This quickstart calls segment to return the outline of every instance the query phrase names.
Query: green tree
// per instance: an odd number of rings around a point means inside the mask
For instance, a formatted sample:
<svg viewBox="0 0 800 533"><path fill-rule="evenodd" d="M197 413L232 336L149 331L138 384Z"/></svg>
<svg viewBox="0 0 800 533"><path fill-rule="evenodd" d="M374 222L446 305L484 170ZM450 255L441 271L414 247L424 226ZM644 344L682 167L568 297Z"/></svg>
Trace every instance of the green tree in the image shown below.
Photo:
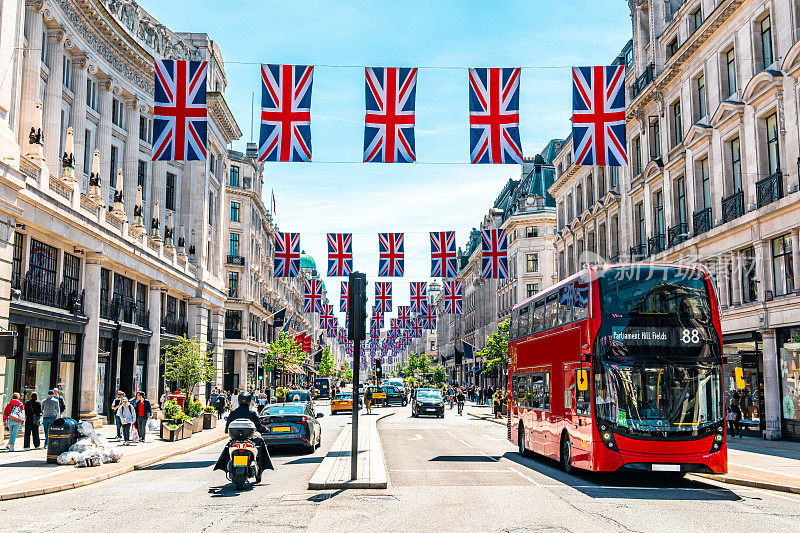
<svg viewBox="0 0 800 533"><path fill-rule="evenodd" d="M168 381L175 381L182 387L187 399L184 405L190 405L189 396L199 383L210 381L213 375L214 369L213 361L210 357L212 353L204 350L205 344L192 337L181 336L177 343L167 346L161 359L164 365L164 378Z"/></svg>
<svg viewBox="0 0 800 533"><path fill-rule="evenodd" d="M333 358L328 347L325 347L322 353L320 362L318 365L318 376L323 377L329 377L335 375L335 363Z"/></svg>
<svg viewBox="0 0 800 533"><path fill-rule="evenodd" d="M263 360L263 367L266 372L284 373L289 365L292 364L299 365L303 363L306 355L301 346L296 340L285 332L281 332L278 339L274 342L270 344L269 349L266 353Z"/></svg>
<svg viewBox="0 0 800 533"><path fill-rule="evenodd" d="M445 370L441 365L437 365L434 369L433 374L433 381L439 386L443 385L447 378L447 374Z"/></svg>
<svg viewBox="0 0 800 533"><path fill-rule="evenodd" d="M477 353L485 360L485 367L481 373L486 374L493 372L497 368L504 369L508 366L509 356L508 350L509 328L510 322L508 319L498 323L498 330L491 335L487 340L484 348Z"/></svg>
<svg viewBox="0 0 800 533"><path fill-rule="evenodd" d="M351 382L352 382L353 378L353 374L352 367L348 364L345 368L344 373L344 377L346 381Z"/></svg>

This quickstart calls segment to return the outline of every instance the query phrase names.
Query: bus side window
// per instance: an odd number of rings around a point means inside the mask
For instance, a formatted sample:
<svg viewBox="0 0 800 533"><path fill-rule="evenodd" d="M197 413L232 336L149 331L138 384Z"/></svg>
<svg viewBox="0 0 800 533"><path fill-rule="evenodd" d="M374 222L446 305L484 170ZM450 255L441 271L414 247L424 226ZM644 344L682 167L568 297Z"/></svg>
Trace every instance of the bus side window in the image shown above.
<svg viewBox="0 0 800 533"><path fill-rule="evenodd" d="M518 310L519 314L518 327L518 337L520 338L528 336L530 332L529 325L529 316L530 318L529 306L525 306Z"/></svg>
<svg viewBox="0 0 800 533"><path fill-rule="evenodd" d="M575 315L574 320L582 320L588 318L588 310L590 294L589 293L589 282L588 277L582 276L580 279L574 282L574 311Z"/></svg>
<svg viewBox="0 0 800 533"><path fill-rule="evenodd" d="M546 302L545 319L545 329L549 329L554 327L557 325L558 317L558 303L556 294L552 294L547 296Z"/></svg>
<svg viewBox="0 0 800 533"><path fill-rule="evenodd" d="M512 340L522 337L519 333L519 326L520 310L512 310L509 331L509 339Z"/></svg>
<svg viewBox="0 0 800 533"><path fill-rule="evenodd" d="M572 310L573 300L569 286L560 288L559 293L559 322L561 325L566 324L572 321Z"/></svg>
<svg viewBox="0 0 800 533"><path fill-rule="evenodd" d="M541 331L545 329L544 322L545 301L542 299L535 302L534 315L535 327L531 330L536 332Z"/></svg>

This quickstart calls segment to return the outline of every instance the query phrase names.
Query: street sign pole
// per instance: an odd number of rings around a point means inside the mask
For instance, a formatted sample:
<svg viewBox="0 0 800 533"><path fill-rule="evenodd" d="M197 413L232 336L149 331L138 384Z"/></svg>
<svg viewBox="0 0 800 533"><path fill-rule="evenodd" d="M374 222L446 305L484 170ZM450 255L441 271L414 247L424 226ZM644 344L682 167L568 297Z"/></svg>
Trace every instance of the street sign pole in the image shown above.
<svg viewBox="0 0 800 533"><path fill-rule="evenodd" d="M357 480L358 450L358 425L360 372L361 342L366 336L366 274L354 272L349 275L348 296L349 323L348 334L349 339L354 342L353 361L353 397L352 420L351 453L351 480Z"/></svg>
<svg viewBox="0 0 800 533"><path fill-rule="evenodd" d="M360 363L361 341L357 339L354 341L353 362L353 397L352 420L351 462L351 480L357 480L358 426L359 400L360 398L358 388Z"/></svg>

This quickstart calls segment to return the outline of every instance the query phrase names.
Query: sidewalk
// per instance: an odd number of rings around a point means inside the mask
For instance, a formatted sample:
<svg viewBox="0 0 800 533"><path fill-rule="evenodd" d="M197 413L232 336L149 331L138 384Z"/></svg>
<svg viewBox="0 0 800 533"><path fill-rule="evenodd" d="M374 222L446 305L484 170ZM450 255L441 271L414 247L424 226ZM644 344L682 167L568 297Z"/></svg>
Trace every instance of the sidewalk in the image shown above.
<svg viewBox="0 0 800 533"><path fill-rule="evenodd" d="M78 468L73 465L63 465L46 463L46 451L42 448L35 450L0 453L0 501L5 500L51 493L91 484L149 466L170 457L192 451L225 439L224 424L219 424L215 429L205 430L189 438L175 442L160 441L157 434L148 433L145 443L123 446L115 440L110 441L110 445L120 445L123 451L123 456L119 463L109 463L98 467ZM114 425L106 425L97 432L108 439L116 436L116 429ZM21 449L21 436L16 440Z"/></svg>

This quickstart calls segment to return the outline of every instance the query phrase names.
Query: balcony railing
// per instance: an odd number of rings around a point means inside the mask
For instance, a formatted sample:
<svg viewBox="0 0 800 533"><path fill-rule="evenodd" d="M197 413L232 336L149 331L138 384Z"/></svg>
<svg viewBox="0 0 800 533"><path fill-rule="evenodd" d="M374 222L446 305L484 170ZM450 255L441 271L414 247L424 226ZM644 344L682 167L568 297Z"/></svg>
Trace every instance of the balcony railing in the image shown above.
<svg viewBox="0 0 800 533"><path fill-rule="evenodd" d="M722 215L723 223L731 221L744 215L744 200L743 191L739 190L731 195L722 199Z"/></svg>
<svg viewBox="0 0 800 533"><path fill-rule="evenodd" d="M237 299L239 298L239 292L237 287L230 287L228 290L228 298Z"/></svg>
<svg viewBox="0 0 800 533"><path fill-rule="evenodd" d="M646 252L647 252L645 243L641 243L634 246L630 247L630 257L631 261L638 261L644 259L646 256Z"/></svg>
<svg viewBox="0 0 800 533"><path fill-rule="evenodd" d="M648 239L648 255L653 255L661 252L665 250L665 235L662 233L653 236Z"/></svg>
<svg viewBox="0 0 800 533"><path fill-rule="evenodd" d="M688 231L689 233L688 223L682 222L670 227L668 230L668 246L671 247L681 243L688 239Z"/></svg>
<svg viewBox="0 0 800 533"><path fill-rule="evenodd" d="M244 266L245 262L245 258L243 256L233 255L228 255L227 258L227 264L233 265Z"/></svg>
<svg viewBox="0 0 800 533"><path fill-rule="evenodd" d="M757 205L759 208L779 200L783 197L783 180L782 173L780 170L757 182L756 183L756 187Z"/></svg>
<svg viewBox="0 0 800 533"><path fill-rule="evenodd" d="M713 228L712 215L712 209L709 207L693 214L693 221L694 235L699 235L708 231Z"/></svg>
<svg viewBox="0 0 800 533"><path fill-rule="evenodd" d="M618 263L620 259L619 253L611 256L607 259L609 263Z"/></svg>
<svg viewBox="0 0 800 533"><path fill-rule="evenodd" d="M188 335L188 325L185 320L177 319L170 317L162 317L161 322L161 327L163 332L174 335Z"/></svg>
<svg viewBox="0 0 800 533"><path fill-rule="evenodd" d="M21 286L21 299L30 302L58 308L77 314L83 315L84 311L84 291L78 292L73 290L69 290L63 282L60 286L43 281L29 271L25 276Z"/></svg>
<svg viewBox="0 0 800 533"><path fill-rule="evenodd" d="M136 325L146 329L150 329L150 315L149 311L136 311Z"/></svg>
<svg viewBox="0 0 800 533"><path fill-rule="evenodd" d="M241 339L242 337L242 333L241 329L225 329L225 338L230 339Z"/></svg>
<svg viewBox="0 0 800 533"><path fill-rule="evenodd" d="M631 100L635 99L654 79L655 67L652 63L646 67L644 71L635 81L630 90L631 96Z"/></svg>

